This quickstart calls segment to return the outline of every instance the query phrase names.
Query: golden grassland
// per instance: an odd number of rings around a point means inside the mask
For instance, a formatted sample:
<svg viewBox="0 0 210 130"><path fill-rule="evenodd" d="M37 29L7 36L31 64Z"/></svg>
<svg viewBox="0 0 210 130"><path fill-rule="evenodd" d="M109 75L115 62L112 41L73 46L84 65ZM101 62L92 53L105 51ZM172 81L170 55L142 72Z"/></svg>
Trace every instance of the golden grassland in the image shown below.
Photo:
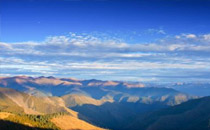
<svg viewBox="0 0 210 130"><path fill-rule="evenodd" d="M51 114L41 115L32 115L20 113L14 113L2 111L0 113L0 118L1 120L10 121L16 123L21 124L32 127L49 129L56 130L76 130L74 129L81 130L105 130L105 129L95 126L84 121L79 119L78 117L74 115L70 115L69 113L65 113L63 112Z"/></svg>

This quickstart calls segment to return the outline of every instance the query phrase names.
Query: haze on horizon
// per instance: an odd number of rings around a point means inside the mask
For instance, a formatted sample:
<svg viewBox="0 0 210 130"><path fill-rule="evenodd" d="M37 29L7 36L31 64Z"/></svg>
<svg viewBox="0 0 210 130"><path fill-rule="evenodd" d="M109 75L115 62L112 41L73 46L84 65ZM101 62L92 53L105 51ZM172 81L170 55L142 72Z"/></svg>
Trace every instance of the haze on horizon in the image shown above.
<svg viewBox="0 0 210 130"><path fill-rule="evenodd" d="M208 0L105 0L8 0L1 0L0 23L0 76L12 76L19 75L40 76L73 77L83 79L119 80L149 82L210 82L210 25L210 1Z"/></svg>

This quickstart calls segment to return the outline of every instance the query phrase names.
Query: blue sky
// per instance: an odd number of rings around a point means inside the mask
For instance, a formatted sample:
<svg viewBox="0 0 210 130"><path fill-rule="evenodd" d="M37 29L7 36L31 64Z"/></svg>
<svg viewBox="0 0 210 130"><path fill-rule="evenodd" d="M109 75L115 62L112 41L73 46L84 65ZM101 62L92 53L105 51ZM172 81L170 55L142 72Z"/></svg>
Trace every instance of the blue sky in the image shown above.
<svg viewBox="0 0 210 130"><path fill-rule="evenodd" d="M43 75L47 76L51 75L61 77L73 77L85 79L95 78L106 80L118 80L164 82L210 82L210 24L210 0L103 0L1 0L0 20L0 62L1 68L0 72L2 76L13 75L29 75L36 76Z"/></svg>

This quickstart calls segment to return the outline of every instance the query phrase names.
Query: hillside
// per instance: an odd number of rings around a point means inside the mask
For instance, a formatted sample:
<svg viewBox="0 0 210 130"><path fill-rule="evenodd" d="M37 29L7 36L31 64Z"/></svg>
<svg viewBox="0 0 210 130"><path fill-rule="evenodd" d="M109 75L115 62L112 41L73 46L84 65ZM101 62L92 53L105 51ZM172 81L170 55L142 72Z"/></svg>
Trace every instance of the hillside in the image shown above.
<svg viewBox="0 0 210 130"><path fill-rule="evenodd" d="M14 112L23 112L27 114L47 114L59 112L67 112L67 109L62 101L62 99L51 97L37 97L14 90L13 89L3 88L0 87L0 97L1 95L0 102L0 106L1 110L4 110Z"/></svg>
<svg viewBox="0 0 210 130"><path fill-rule="evenodd" d="M105 130L105 129L97 127L86 122L77 118L67 115L62 115L64 116L55 117L51 119L51 123L52 121L55 125L63 130Z"/></svg>
<svg viewBox="0 0 210 130"><path fill-rule="evenodd" d="M120 102L122 103L114 102L113 103L107 102L102 105L98 106L89 104L87 104L70 108L79 113L79 118L91 123L95 124L102 127L108 128L114 130L119 130L132 122L138 115L142 115L145 113L157 110L168 107L166 106L158 103L154 104L134 103Z"/></svg>
<svg viewBox="0 0 210 130"><path fill-rule="evenodd" d="M53 129L49 129L41 128L33 127L17 123L9 121L3 120L0 119L0 126L2 130L51 130Z"/></svg>
<svg viewBox="0 0 210 130"><path fill-rule="evenodd" d="M43 115L37 115L19 114L7 112L0 112L0 125L1 129L4 128L5 128L5 130L11 129L12 130L25 130L32 129L37 130L41 129L52 130L60 130L58 129L67 130L73 130L77 129L82 130L105 130L105 129L97 127L79 119L77 117L70 115L67 113L59 113Z"/></svg>
<svg viewBox="0 0 210 130"><path fill-rule="evenodd" d="M2 124L0 124L0 128L8 127L8 129L43 129L67 129L74 129L87 130L84 128L88 127L87 128L99 130L103 130L103 129L90 124L84 121L79 119L78 114L78 113L72 110L65 107L65 104L62 98L56 97L37 97L26 94L12 89L6 88L1 88L0 86L0 112L0 117ZM65 125L59 125L64 123L65 121Z"/></svg>
<svg viewBox="0 0 210 130"><path fill-rule="evenodd" d="M77 106L81 106L85 104L90 104L94 105L99 106L106 102L113 102L113 100L104 99L98 100L91 97L79 94L80 95L76 94L67 94L69 95L65 95L61 97L64 101L66 105L66 107L71 107L69 108Z"/></svg>
<svg viewBox="0 0 210 130"><path fill-rule="evenodd" d="M148 114L142 118L143 117L140 117L128 126L125 130L129 129L136 130L142 129L143 130L145 129L150 130L175 130L179 129L184 130L210 130L210 97L203 97L205 98L191 100L182 104L172 107L166 109L162 109L158 111Z"/></svg>
<svg viewBox="0 0 210 130"><path fill-rule="evenodd" d="M15 112L21 113L25 111L24 110L23 108L19 106L9 98L1 92L0 93L0 110L5 110ZM0 92L2 89L3 88L0 88Z"/></svg>

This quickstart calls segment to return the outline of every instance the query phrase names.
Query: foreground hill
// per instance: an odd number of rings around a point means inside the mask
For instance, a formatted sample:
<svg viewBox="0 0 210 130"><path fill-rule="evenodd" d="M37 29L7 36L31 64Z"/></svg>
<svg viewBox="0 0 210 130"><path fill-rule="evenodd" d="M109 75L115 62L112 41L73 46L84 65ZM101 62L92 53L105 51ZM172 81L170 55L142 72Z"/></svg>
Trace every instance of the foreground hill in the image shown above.
<svg viewBox="0 0 210 130"><path fill-rule="evenodd" d="M91 123L86 122L78 118L78 113L66 107L64 102L62 98L56 97L37 97L17 91L12 89L6 88L1 88L0 86L0 112L0 119L1 121L0 128L5 128L13 130L18 129L16 130L23 129L57 129L68 129L68 130L72 129L88 130L85 128L88 128L96 130L103 130L103 129L90 124ZM59 114L61 113L65 112L64 113L66 114ZM58 114L53 114L56 113Z"/></svg>
<svg viewBox="0 0 210 130"><path fill-rule="evenodd" d="M179 130L177 129L184 130L210 130L210 97L203 97L205 98L191 100L182 104L172 107L165 109L160 110L147 115L136 120L132 123L126 128L124 129L140 130L138 129L145 130L143 129L152 130Z"/></svg>
<svg viewBox="0 0 210 130"><path fill-rule="evenodd" d="M43 115L37 115L19 114L7 112L0 112L0 128L6 130L60 130L58 129L65 130L105 130L105 129L97 127L79 119L75 116L69 115L69 113L59 113Z"/></svg>

